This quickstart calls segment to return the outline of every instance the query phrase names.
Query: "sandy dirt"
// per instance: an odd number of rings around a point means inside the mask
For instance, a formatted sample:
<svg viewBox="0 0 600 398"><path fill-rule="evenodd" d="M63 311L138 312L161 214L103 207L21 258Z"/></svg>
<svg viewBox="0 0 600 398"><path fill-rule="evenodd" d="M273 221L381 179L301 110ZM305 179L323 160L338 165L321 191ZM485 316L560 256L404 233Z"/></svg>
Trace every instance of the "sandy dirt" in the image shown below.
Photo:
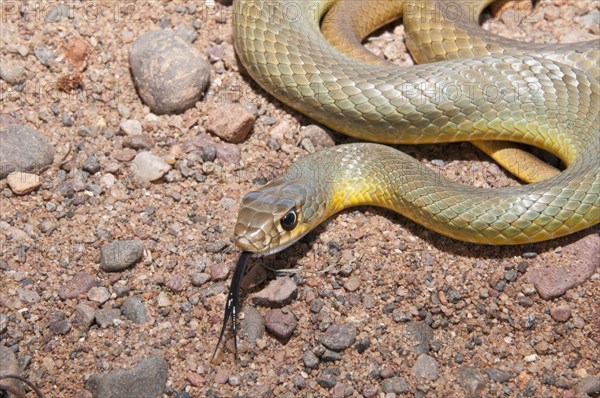
<svg viewBox="0 0 600 398"><path fill-rule="evenodd" d="M50 9L43 4L25 0L21 14L5 8L2 17L2 62L24 65L27 79L19 88L1 81L2 124L14 122L36 127L55 147L60 161L41 174L42 188L23 196L13 195L5 180L0 181L0 219L14 229L1 231L0 310L6 326L0 329L0 343L15 351L25 375L49 397L86 397L86 379L95 374L133 367L140 359L161 354L166 360L169 372L164 396L220 397L421 396L433 397L468 396L457 375L461 367L473 367L481 377L480 397L572 397L585 376L600 376L600 289L598 272L557 299L544 300L526 284L526 273L538 267L573 267L576 263L597 262L600 248L593 245L583 252L577 244L584 237L598 243L598 228L546 243L514 247L477 246L445 238L393 213L374 208L352 209L337 215L291 248L273 258L253 261L253 265L289 269L298 287L297 298L285 307L298 319L293 336L283 342L266 333L255 346L242 341L243 352L236 366L232 352L225 353L218 365L209 361L218 338L226 296L223 292L205 298L206 289L227 286L232 272L193 287L192 274L202 271L216 274L235 265L239 251L230 243L240 198L260 184L275 177L308 151L299 145L301 130L315 122L279 103L241 72L232 47L231 8L197 2L71 2L73 16L57 21L47 18ZM211 82L205 99L183 114L152 117L135 92L127 58L132 41L142 33L160 28L182 24L198 33L193 45L212 62ZM178 156L178 149L206 130L207 115L227 101L253 105L258 115L251 134L240 144L241 161L189 162L195 173L185 177L178 164L159 182L140 184L129 178L119 125L123 118L139 120L154 144L150 151L159 156ZM486 28L508 37L539 42L578 41L597 37L581 26L580 17L598 8L597 1L542 1L524 18L519 12L484 23ZM453 180L487 188L519 184L468 143L439 146L400 147ZM354 324L357 343L369 339L370 345L362 354L353 346L341 352L341 358L310 369L302 362L305 351L320 350L319 340L329 324ZM85 328L76 326L76 306L84 302L94 308L119 308L131 295L141 299L150 320L139 325L122 316L115 324ZM126 271L111 274L100 270L100 246L120 239L139 239L146 248L142 260ZM401 24L394 24L370 37L366 47L400 65L412 64L404 49ZM83 190L65 196L61 184L74 176L90 153L98 158L102 169L87 180L103 187L100 194ZM68 300L59 297L77 272L86 272L111 294L104 304L91 300L86 292ZM90 46L79 88L63 92L57 86L78 69L68 55L81 40ZM422 352L433 358L439 368L435 380L421 380L410 373ZM426 351L413 348L413 325L429 325ZM73 327L62 335L48 327L59 310ZM330 390L318 382L325 368L337 368L337 386ZM405 393L383 393L384 381L398 377L407 384ZM563 305L570 307L571 317L564 323L551 318L550 309ZM47 68L33 51L44 46L56 55ZM512 376L504 382L492 380L486 372L492 367ZM119 182L107 189L101 179L110 172ZM252 305L251 298L264 284L245 295L244 304ZM344 287L350 277L358 279L358 286ZM336 144L352 141L336 134ZM72 119L71 127L64 124L65 113ZM193 12L180 6L194 4ZM256 307L263 316L270 310ZM516 269L515 278L504 275Z"/></svg>

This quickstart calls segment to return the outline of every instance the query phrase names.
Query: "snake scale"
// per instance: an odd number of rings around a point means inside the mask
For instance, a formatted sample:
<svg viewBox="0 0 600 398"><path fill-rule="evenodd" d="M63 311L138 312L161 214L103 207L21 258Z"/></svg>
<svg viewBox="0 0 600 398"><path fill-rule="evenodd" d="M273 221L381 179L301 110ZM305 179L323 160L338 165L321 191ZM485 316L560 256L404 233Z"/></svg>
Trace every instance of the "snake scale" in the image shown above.
<svg viewBox="0 0 600 398"><path fill-rule="evenodd" d="M237 317L242 281L250 256L274 253L288 247L333 214L345 208L360 205L375 205L391 209L433 230L459 240L485 244L521 244L560 237L600 223L600 124L599 77L600 41L562 45L543 45L515 42L487 32L477 24L479 15L492 0L461 1L411 0L235 0L234 5L234 44L240 59L253 79L283 103L342 133L368 141L409 144L466 141L472 142L518 177L533 184L497 189L482 189L451 182L404 153L382 144L362 143L340 145L317 152L293 163L285 174L243 197L233 237L242 251L231 282L219 340L213 354L214 359L231 317L237 358ZM388 64L362 48L361 42L370 32L402 16L408 48L419 65L404 68ZM561 172L548 168L512 142L538 147L558 156L567 168Z"/></svg>
<svg viewBox="0 0 600 398"><path fill-rule="evenodd" d="M250 76L279 100L336 131L371 142L412 144L465 141L499 143L511 141L538 147L558 156L567 168L547 179L519 187L484 189L448 181L411 157L388 146L374 143L358 143L334 146L299 160L283 175L243 198L234 233L236 244L245 251L261 254L273 253L287 247L336 212L358 204L386 207L446 236L469 242L500 245L529 243L565 236L600 222L600 176L599 41L563 45L543 45L511 41L483 30L476 21L490 0L449 2L421 0L416 1L238 0L234 4L234 46ZM420 65L401 67L383 62L359 46L362 39L376 28L402 15L408 48ZM535 170L520 170L521 174L530 174L536 182Z"/></svg>

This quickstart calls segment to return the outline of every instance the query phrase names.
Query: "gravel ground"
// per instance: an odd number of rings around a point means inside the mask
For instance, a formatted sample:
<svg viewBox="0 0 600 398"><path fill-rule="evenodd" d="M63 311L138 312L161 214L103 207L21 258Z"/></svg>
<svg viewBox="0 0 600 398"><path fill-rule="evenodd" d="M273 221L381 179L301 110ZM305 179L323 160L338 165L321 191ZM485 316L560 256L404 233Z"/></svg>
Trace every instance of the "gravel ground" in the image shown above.
<svg viewBox="0 0 600 398"><path fill-rule="evenodd" d="M241 196L279 174L296 158L332 143L330 134L261 91L240 69L231 42L231 7L194 2L65 2L2 2L0 90L2 134L0 196L0 373L18 370L51 397L165 396L170 397L321 397L434 397L463 396L502 397L576 397L600 393L600 287L599 281L600 235L597 227L572 236L540 244L515 247L483 247L450 240L389 212L373 208L346 210L278 256L255 261L247 279L239 359L235 365L231 339L226 344L229 350L210 363L221 325L226 290L238 253L230 240ZM485 28L521 40L554 43L598 38L598 1L541 0L534 11L512 9L484 23ZM519 184L468 144L401 148L452 179L486 188ZM135 41L141 34L159 29L172 30L178 38L177 52L155 62L170 62L195 75L192 83L177 75L178 90L171 92L158 81L145 80L144 70L130 71L130 49L136 45L158 45L159 40ZM366 47L402 66L413 62L404 49L402 25L396 24L371 36ZM175 105L161 102L163 94L196 104L181 114L155 115ZM133 78L149 84L136 91ZM351 141L333 133L336 144ZM209 62L184 62L201 58Z"/></svg>

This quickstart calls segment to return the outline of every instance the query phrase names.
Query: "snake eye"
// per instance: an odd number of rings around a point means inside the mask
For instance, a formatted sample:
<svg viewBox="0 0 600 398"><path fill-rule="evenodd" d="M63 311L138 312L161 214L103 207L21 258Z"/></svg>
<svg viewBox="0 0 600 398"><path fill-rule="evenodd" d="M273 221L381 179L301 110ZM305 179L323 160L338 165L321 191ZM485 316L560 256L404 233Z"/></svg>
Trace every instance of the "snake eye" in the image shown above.
<svg viewBox="0 0 600 398"><path fill-rule="evenodd" d="M289 231L293 230L296 226L298 222L297 211L295 208L292 208L286 215L281 218L280 223L283 229L287 231Z"/></svg>

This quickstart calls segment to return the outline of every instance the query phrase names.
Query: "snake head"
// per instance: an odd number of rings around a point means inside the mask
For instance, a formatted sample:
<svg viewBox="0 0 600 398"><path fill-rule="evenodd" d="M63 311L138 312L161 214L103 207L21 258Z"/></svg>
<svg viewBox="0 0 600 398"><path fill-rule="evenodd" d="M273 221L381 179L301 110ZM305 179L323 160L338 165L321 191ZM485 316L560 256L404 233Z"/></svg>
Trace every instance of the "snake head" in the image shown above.
<svg viewBox="0 0 600 398"><path fill-rule="evenodd" d="M320 187L324 186L318 177L324 167L311 156L307 156L294 164L283 175L257 190L249 193L242 200L234 233L234 243L243 250L252 252L256 255L274 254L286 248L298 240L329 216L329 192Z"/></svg>
<svg viewBox="0 0 600 398"><path fill-rule="evenodd" d="M309 195L306 187L301 184L290 184L282 179L277 179L258 190L248 193L242 200L237 222L234 231L234 243L243 250L262 255L272 254L284 249L298 240L311 229L306 222L307 199Z"/></svg>

